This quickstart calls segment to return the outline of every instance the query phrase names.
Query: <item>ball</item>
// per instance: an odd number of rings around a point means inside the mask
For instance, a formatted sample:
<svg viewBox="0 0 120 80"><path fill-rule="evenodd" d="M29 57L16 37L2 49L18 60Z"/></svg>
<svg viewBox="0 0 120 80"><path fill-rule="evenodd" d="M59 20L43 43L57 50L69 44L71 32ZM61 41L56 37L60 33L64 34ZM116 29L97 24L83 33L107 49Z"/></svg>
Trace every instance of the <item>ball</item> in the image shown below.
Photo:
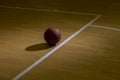
<svg viewBox="0 0 120 80"><path fill-rule="evenodd" d="M60 41L61 37L61 33L58 28L49 28L45 31L44 36L44 38L48 45L53 46L54 46Z"/></svg>

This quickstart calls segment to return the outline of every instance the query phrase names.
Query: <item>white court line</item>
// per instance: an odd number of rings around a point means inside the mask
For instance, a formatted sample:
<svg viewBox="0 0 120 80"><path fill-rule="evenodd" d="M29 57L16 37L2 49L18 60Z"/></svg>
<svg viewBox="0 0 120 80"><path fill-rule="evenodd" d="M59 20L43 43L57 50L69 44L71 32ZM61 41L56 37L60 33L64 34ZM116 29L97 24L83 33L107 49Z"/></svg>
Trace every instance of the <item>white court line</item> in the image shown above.
<svg viewBox="0 0 120 80"><path fill-rule="evenodd" d="M53 10L42 9L30 8L17 7L5 6L0 6L1 8L5 8L18 9L27 10L40 11L50 12L54 12L65 13L76 14L89 15L95 15L96 16L100 14L95 14L89 13L79 12L69 11L65 11Z"/></svg>
<svg viewBox="0 0 120 80"><path fill-rule="evenodd" d="M102 26L94 25L90 25L91 27L95 27L107 29L111 30L120 31L120 29L110 27Z"/></svg>
<svg viewBox="0 0 120 80"><path fill-rule="evenodd" d="M88 23L81 28L73 34L70 36L60 44L53 49L47 53L42 57L40 58L35 62L24 70L12 79L13 80L18 80L20 78L32 69L39 64L48 57L60 48L73 38L81 32L83 31L94 22L99 18L102 16L100 15L99 15L96 17Z"/></svg>

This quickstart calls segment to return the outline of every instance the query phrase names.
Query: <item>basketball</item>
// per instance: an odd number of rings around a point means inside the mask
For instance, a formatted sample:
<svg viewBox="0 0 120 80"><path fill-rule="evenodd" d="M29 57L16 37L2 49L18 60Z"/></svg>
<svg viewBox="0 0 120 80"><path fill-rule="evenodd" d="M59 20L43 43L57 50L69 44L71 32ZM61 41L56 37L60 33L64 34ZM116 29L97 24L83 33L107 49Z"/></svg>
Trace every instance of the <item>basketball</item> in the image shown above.
<svg viewBox="0 0 120 80"><path fill-rule="evenodd" d="M45 31L44 35L44 38L48 45L53 46L54 46L60 41L61 37L61 31L60 33L59 29L55 28L49 28Z"/></svg>

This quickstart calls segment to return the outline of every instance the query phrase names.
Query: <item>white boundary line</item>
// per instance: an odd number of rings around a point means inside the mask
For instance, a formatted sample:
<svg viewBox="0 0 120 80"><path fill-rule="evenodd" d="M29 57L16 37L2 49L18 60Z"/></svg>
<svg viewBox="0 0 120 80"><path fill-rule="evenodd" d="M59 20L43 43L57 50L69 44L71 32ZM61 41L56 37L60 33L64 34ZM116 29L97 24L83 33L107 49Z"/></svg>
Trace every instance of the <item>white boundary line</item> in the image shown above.
<svg viewBox="0 0 120 80"><path fill-rule="evenodd" d="M100 14L95 14L89 13L79 12L69 11L65 11L53 10L42 9L30 8L17 7L16 5L16 7L6 6L0 6L2 8L7 8L16 9L27 10L40 11L50 12L54 12L65 13L76 14L89 15L95 15L96 16Z"/></svg>
<svg viewBox="0 0 120 80"><path fill-rule="evenodd" d="M92 27L102 28L112 30L116 31L120 31L120 29L109 27L103 26L93 25L89 25Z"/></svg>
<svg viewBox="0 0 120 80"><path fill-rule="evenodd" d="M35 62L24 70L12 79L13 80L18 80L19 79L28 72L39 64L43 61L48 57L51 55L60 48L73 38L81 32L83 31L88 27L99 18L102 16L100 15L99 15L85 25L73 34L70 36L60 44L53 49L47 53L42 57L40 58Z"/></svg>

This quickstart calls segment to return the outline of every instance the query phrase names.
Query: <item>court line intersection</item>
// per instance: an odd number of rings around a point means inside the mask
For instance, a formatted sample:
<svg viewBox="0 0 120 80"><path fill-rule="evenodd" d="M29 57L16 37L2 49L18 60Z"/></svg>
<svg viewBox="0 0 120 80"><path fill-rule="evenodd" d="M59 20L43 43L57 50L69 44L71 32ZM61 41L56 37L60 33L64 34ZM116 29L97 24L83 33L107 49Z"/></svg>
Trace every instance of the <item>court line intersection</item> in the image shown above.
<svg viewBox="0 0 120 80"><path fill-rule="evenodd" d="M65 40L62 42L57 46L50 51L46 53L43 57L40 58L36 61L21 72L15 76L12 80L18 80L19 79L32 69L42 62L44 60L54 53L56 51L63 46L69 41L77 35L83 31L87 28L93 24L91 23L93 23L103 15L88 13L76 12L70 11L66 11L52 10L41 9L31 8L16 7L4 6L0 6L0 8L7 8L16 9L27 10L40 11L51 12L66 13L73 14L77 14L88 15L95 16L95 18L90 21L81 28L74 33Z"/></svg>

